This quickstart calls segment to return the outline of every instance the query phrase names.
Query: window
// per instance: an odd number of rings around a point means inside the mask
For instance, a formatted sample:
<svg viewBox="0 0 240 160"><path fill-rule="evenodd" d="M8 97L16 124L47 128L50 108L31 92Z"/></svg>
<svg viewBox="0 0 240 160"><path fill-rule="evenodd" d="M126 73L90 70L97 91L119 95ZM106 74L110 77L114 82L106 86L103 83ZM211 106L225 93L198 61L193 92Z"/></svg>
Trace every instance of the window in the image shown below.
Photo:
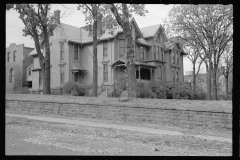
<svg viewBox="0 0 240 160"><path fill-rule="evenodd" d="M108 49L107 46L107 41L106 41L104 42L103 43L103 56L105 59L108 55L107 50Z"/></svg>
<svg viewBox="0 0 240 160"><path fill-rule="evenodd" d="M78 72L77 72L75 73L74 74L74 82L78 82Z"/></svg>
<svg viewBox="0 0 240 160"><path fill-rule="evenodd" d="M158 40L160 43L160 33L158 33Z"/></svg>
<svg viewBox="0 0 240 160"><path fill-rule="evenodd" d="M140 78L144 80L150 80L151 78L150 69L142 68L140 70Z"/></svg>
<svg viewBox="0 0 240 160"><path fill-rule="evenodd" d="M172 70L172 81L174 82L175 77L174 70Z"/></svg>
<svg viewBox="0 0 240 160"><path fill-rule="evenodd" d="M14 77L13 68L11 68L9 72L9 83L14 83Z"/></svg>
<svg viewBox="0 0 240 160"><path fill-rule="evenodd" d="M159 66L159 78L162 78L162 68L163 67Z"/></svg>
<svg viewBox="0 0 240 160"><path fill-rule="evenodd" d="M120 45L119 48L119 57L123 57L125 53L125 40L119 40Z"/></svg>
<svg viewBox="0 0 240 160"><path fill-rule="evenodd" d="M60 57L62 61L64 58L64 43L60 43Z"/></svg>
<svg viewBox="0 0 240 160"><path fill-rule="evenodd" d="M13 61L17 60L16 59L16 51L13 51Z"/></svg>
<svg viewBox="0 0 240 160"><path fill-rule="evenodd" d="M161 50L161 56L163 62L164 60L164 56L163 58L164 54L164 51L162 47Z"/></svg>
<svg viewBox="0 0 240 160"><path fill-rule="evenodd" d="M176 63L179 64L179 60L178 51L176 54Z"/></svg>
<svg viewBox="0 0 240 160"><path fill-rule="evenodd" d="M103 64L103 80L104 82L108 82L108 65L107 64Z"/></svg>
<svg viewBox="0 0 240 160"><path fill-rule="evenodd" d="M144 60L144 49L141 45L140 50L141 59Z"/></svg>
<svg viewBox="0 0 240 160"><path fill-rule="evenodd" d="M176 80L178 83L178 72L176 72Z"/></svg>
<svg viewBox="0 0 240 160"><path fill-rule="evenodd" d="M60 66L60 81L62 85L64 82L64 67L62 66Z"/></svg>
<svg viewBox="0 0 240 160"><path fill-rule="evenodd" d="M31 76L31 68L29 68L28 71L28 75Z"/></svg>
<svg viewBox="0 0 240 160"><path fill-rule="evenodd" d="M174 52L172 50L171 53L171 63L174 64L175 62L174 56Z"/></svg>
<svg viewBox="0 0 240 160"><path fill-rule="evenodd" d="M154 61L156 58L156 47L157 46L153 45L153 57Z"/></svg>
<svg viewBox="0 0 240 160"><path fill-rule="evenodd" d="M39 74L39 84L41 87L42 83L42 71L40 69Z"/></svg>
<svg viewBox="0 0 240 160"><path fill-rule="evenodd" d="M78 60L78 45L75 44L74 47L74 60Z"/></svg>
<svg viewBox="0 0 240 160"><path fill-rule="evenodd" d="M158 56L158 60L160 60L160 56L159 47L158 45L156 49L158 50L156 51Z"/></svg>
<svg viewBox="0 0 240 160"><path fill-rule="evenodd" d="M8 52L7 55L7 62L11 61L10 60L10 52Z"/></svg>

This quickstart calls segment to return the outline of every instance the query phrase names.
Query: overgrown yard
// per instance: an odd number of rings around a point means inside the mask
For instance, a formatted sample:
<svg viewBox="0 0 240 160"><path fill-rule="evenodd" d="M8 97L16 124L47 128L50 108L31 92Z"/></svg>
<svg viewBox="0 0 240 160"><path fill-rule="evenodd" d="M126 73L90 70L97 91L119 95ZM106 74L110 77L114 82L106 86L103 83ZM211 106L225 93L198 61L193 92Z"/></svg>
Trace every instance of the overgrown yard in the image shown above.
<svg viewBox="0 0 240 160"><path fill-rule="evenodd" d="M141 107L160 108L179 109L186 110L201 110L208 111L223 112L232 113L232 101L217 101L195 100L188 100L166 99L149 99L135 98L130 100L126 102L121 102L120 103L119 98L91 97L72 96L60 95L46 95L26 94L6 94L6 99L13 100L24 100L33 101L38 100L36 101L53 102L60 102L67 103L65 102L73 103L88 104L105 105L126 106L136 107L143 106Z"/></svg>
<svg viewBox="0 0 240 160"><path fill-rule="evenodd" d="M5 154L10 155L16 154L21 155L37 154L46 155L124 155L138 155L171 156L185 156L189 155L194 156L231 156L231 143L226 143L195 138L190 136L171 136L165 135L163 136L122 130L98 128L84 126L54 123L31 120L23 118L16 118L6 117L6 143Z"/></svg>

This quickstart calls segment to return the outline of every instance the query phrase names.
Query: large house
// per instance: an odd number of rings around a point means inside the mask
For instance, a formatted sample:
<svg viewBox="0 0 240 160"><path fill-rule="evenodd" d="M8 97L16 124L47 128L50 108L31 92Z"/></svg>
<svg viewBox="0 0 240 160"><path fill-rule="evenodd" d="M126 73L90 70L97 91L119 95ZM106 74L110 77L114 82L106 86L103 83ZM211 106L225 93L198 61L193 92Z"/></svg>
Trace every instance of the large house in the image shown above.
<svg viewBox="0 0 240 160"><path fill-rule="evenodd" d="M136 67L136 78L139 83L147 84L153 82L168 82L172 83L183 82L183 55L187 55L185 54L178 42L164 42L164 28L159 24L143 28L139 28L134 18L132 18L130 24L132 31L132 35L135 47L134 53L135 57L134 63ZM51 88L54 89L61 88L66 81L71 81L88 84L92 84L93 70L93 40L88 31L83 27L79 28L66 24L60 22L60 10L56 10L54 13L59 25L54 31L54 35L50 37L50 44L51 84ZM98 84L99 88L108 88L114 84L114 82L122 71L126 69L126 47L122 29L118 28L113 35L110 34L106 31L104 35L100 37L97 49L98 67ZM42 90L42 83L41 72L37 55L36 50L33 50L29 55L33 56L34 60L32 72L33 80L32 89L40 91ZM44 54L44 46L42 49Z"/></svg>
<svg viewBox="0 0 240 160"><path fill-rule="evenodd" d="M16 80L14 75L17 75L17 72L20 78L19 80L22 85L22 86L26 86L31 87L32 80L31 71L31 64L33 63L33 59L30 55L29 57L28 55L34 48L25 47L24 44L16 45L15 43L11 43L6 49L6 68L5 72L6 82L6 92L12 92L13 90L14 84Z"/></svg>

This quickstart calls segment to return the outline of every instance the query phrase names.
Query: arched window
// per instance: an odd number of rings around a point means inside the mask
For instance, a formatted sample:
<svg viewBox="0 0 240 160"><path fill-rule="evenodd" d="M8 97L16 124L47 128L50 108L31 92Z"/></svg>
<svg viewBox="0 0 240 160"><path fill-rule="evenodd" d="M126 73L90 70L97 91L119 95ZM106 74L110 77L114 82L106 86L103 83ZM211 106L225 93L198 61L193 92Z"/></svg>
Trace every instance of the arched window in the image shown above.
<svg viewBox="0 0 240 160"><path fill-rule="evenodd" d="M11 68L9 72L9 83L14 83L14 75L13 68Z"/></svg>

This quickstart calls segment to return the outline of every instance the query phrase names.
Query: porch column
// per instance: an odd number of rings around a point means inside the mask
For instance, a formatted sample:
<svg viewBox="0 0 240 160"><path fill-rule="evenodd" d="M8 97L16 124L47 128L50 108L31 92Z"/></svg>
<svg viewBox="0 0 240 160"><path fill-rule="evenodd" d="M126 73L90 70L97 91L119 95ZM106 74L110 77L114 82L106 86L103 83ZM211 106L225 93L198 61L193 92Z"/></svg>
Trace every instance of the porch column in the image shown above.
<svg viewBox="0 0 240 160"><path fill-rule="evenodd" d="M141 69L140 65L138 66L139 70L138 68L139 72L139 83L141 83L141 80L140 82L141 78L140 79L141 75Z"/></svg>

